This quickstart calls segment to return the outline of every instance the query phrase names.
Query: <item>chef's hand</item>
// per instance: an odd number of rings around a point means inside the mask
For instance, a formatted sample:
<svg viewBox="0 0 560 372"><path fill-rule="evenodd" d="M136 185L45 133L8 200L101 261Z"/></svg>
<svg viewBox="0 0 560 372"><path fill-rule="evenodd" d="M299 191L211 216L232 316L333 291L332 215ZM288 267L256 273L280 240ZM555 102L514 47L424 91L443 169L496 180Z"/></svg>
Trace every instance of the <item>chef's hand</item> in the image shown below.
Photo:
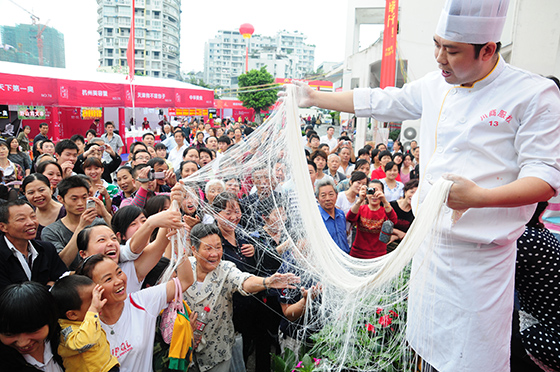
<svg viewBox="0 0 560 372"><path fill-rule="evenodd" d="M463 212L470 208L477 208L484 207L481 202L484 199L483 196L485 189L477 185L472 181L466 178L452 174L443 174L442 178L453 182L448 196L447 205L451 209Z"/></svg>
<svg viewBox="0 0 560 372"><path fill-rule="evenodd" d="M297 102L299 107L309 107L313 106L312 96L314 92L312 88L306 83L301 81L294 80L292 83L296 86L296 96ZM280 90L278 96L280 100L285 99L288 93L284 90Z"/></svg>
<svg viewBox="0 0 560 372"><path fill-rule="evenodd" d="M314 90L305 82L296 80L292 82L296 87L296 95L299 108L300 107L309 107L313 106L313 98Z"/></svg>

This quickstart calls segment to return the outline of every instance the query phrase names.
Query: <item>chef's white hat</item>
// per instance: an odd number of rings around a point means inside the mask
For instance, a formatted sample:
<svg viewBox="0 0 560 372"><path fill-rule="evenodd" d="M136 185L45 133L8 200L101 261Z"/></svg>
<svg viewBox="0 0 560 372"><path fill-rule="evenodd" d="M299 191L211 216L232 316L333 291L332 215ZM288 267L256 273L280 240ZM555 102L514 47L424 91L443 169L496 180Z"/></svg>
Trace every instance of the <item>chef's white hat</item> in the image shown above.
<svg viewBox="0 0 560 372"><path fill-rule="evenodd" d="M451 41L473 44L484 44L488 42L496 42L500 41L501 36L506 18L509 2L509 0L447 0L442 11L436 31L436 34L444 39Z"/></svg>

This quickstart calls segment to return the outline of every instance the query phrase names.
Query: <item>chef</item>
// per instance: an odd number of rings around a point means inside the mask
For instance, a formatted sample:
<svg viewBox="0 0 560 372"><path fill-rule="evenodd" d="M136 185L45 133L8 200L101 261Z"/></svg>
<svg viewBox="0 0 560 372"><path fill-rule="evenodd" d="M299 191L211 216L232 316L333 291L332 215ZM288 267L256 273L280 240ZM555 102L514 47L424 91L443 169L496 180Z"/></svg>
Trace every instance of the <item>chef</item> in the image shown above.
<svg viewBox="0 0 560 372"><path fill-rule="evenodd" d="M383 122L422 119L419 144L422 149L420 157L421 179L415 202L422 202L433 183L441 177L454 181L442 222L433 221L441 237L438 241L425 241L414 259L409 301L407 336L409 343L423 360L423 371L482 371L509 372L509 351L513 302L516 242L535 209L535 203L552 198L560 187L560 93L552 81L508 65L499 54L501 36L510 0L447 0L434 35L434 55L441 71L431 73L400 88L356 89L348 92L330 93L315 91L303 84L298 83L299 103L301 107L315 106L374 118ZM452 215L460 218L452 224Z"/></svg>

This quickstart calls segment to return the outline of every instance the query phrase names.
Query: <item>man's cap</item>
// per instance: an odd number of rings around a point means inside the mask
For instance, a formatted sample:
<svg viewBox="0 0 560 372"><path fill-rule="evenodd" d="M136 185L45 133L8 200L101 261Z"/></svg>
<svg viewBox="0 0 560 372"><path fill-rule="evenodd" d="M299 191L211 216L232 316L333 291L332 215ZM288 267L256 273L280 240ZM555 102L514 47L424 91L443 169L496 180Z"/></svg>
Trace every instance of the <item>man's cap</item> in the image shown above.
<svg viewBox="0 0 560 372"><path fill-rule="evenodd" d="M455 42L474 44L485 44L489 42L496 42L500 41L505 22L509 4L509 0L446 0L436 30L436 34L444 39Z"/></svg>

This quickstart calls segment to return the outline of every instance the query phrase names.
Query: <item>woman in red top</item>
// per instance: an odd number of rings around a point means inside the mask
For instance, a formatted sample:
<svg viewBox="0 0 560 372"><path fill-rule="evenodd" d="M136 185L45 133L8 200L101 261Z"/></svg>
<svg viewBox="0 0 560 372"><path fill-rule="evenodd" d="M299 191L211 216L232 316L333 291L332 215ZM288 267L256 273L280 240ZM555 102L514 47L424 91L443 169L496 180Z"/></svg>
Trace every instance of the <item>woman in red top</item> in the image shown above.
<svg viewBox="0 0 560 372"><path fill-rule="evenodd" d="M358 258L374 258L387 254L387 245L379 240L382 225L384 221L390 220L395 224L397 221L397 216L390 204L385 197L383 190L383 184L378 180L371 180L367 186L362 186L360 190L357 202L351 208L347 215L347 221L352 222L357 222L357 234L349 255ZM363 200L367 200L367 204L362 205Z"/></svg>

